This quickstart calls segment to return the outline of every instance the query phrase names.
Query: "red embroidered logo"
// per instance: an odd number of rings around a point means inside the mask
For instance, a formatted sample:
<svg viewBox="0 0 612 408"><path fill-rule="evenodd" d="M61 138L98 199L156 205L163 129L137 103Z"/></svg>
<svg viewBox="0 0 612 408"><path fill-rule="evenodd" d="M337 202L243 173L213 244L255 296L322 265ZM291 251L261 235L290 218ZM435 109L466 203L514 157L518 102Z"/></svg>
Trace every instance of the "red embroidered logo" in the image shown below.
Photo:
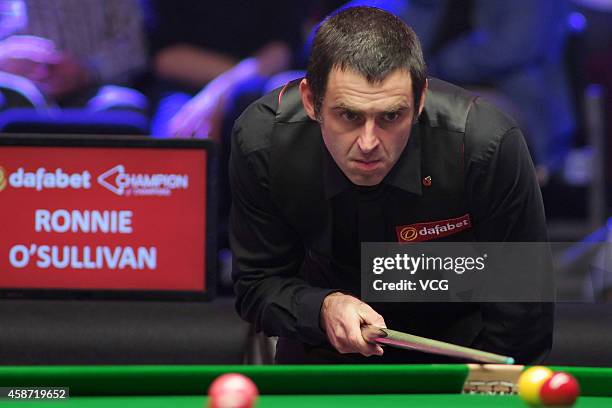
<svg viewBox="0 0 612 408"><path fill-rule="evenodd" d="M455 234L472 227L470 216L468 213L460 217L451 219L423 223L419 223L401 226L396 226L396 233L398 242L421 242L444 237Z"/></svg>

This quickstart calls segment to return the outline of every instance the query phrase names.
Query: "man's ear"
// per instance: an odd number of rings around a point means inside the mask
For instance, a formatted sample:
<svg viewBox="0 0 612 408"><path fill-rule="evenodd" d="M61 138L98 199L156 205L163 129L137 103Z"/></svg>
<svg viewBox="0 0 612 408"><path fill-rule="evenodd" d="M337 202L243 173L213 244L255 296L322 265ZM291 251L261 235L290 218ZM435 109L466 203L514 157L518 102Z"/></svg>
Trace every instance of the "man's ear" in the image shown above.
<svg viewBox="0 0 612 408"><path fill-rule="evenodd" d="M420 99L419 105L418 112L415 119L419 117L424 109L425 103L428 87L428 79L426 79L424 85Z"/></svg>
<svg viewBox="0 0 612 408"><path fill-rule="evenodd" d="M314 96L305 77L300 83L299 88L303 105L305 110L307 114L311 119L316 121L316 116L314 106Z"/></svg>

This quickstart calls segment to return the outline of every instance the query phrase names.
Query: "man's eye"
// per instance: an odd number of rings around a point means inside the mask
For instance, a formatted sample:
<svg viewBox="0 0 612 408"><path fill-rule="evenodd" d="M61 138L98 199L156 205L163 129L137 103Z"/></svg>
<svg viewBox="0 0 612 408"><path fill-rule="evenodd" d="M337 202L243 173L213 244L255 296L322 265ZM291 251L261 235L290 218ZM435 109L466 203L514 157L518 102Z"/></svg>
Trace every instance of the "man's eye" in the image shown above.
<svg viewBox="0 0 612 408"><path fill-rule="evenodd" d="M383 115L383 119L388 122L393 122L397 120L401 115L399 112L388 112Z"/></svg>
<svg viewBox="0 0 612 408"><path fill-rule="evenodd" d="M359 115L353 112L348 111L344 111L341 115L345 120L350 121L355 121L359 119Z"/></svg>

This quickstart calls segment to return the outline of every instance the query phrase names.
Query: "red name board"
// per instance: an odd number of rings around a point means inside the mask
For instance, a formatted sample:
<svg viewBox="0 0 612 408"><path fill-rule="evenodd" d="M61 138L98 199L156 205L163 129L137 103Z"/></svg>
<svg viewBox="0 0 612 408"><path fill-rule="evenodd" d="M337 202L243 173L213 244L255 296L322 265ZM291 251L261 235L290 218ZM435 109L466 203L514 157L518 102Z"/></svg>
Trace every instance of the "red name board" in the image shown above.
<svg viewBox="0 0 612 408"><path fill-rule="evenodd" d="M206 152L202 149L123 147L69 147L1 146L0 154L0 288L15 289L135 290L142 291L206 291L205 273L206 223Z"/></svg>

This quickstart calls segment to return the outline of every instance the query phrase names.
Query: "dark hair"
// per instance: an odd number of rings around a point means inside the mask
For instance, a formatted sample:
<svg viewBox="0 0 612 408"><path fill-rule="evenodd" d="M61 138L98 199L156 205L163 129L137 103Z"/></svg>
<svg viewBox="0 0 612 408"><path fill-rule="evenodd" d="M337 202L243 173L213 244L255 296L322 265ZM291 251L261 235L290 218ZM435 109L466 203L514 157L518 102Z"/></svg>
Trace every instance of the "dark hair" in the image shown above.
<svg viewBox="0 0 612 408"><path fill-rule="evenodd" d="M319 114L331 70L335 68L342 70L352 70L362 75L371 83L380 83L390 74L400 68L410 73L413 85L414 109L418 109L420 99L426 80L426 68L419 40L413 30L396 16L378 8L361 6L342 9L338 12L327 17L319 26L315 35L306 75L307 80L314 97L315 113Z"/></svg>

